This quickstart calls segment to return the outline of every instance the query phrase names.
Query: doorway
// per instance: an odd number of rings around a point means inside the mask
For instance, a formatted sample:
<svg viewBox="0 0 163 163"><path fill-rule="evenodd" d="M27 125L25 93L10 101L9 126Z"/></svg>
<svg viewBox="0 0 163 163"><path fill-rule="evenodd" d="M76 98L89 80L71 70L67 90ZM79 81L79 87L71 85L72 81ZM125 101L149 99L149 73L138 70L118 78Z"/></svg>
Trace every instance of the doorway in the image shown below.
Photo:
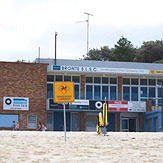
<svg viewBox="0 0 163 163"><path fill-rule="evenodd" d="M121 121L121 131L124 132L136 132L136 127L137 129L136 122L136 118L122 118Z"/></svg>

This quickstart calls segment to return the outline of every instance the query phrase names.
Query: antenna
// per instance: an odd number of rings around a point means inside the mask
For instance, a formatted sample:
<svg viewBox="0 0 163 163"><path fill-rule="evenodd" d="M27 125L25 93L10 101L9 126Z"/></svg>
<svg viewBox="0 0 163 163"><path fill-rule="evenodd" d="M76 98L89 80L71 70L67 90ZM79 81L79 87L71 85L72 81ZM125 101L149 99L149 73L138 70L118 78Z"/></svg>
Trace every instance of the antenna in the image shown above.
<svg viewBox="0 0 163 163"><path fill-rule="evenodd" d="M89 47L89 16L94 16L92 14L84 12L84 14L88 15L87 16L87 20L83 21L78 21L75 23L86 22L87 22L87 53L88 55Z"/></svg>

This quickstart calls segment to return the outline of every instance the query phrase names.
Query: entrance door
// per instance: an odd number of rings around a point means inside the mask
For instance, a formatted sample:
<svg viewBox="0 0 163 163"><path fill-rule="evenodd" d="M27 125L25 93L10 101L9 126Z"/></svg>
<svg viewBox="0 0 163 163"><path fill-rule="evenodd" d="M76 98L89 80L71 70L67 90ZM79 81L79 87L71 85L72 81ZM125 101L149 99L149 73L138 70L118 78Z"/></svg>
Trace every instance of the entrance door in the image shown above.
<svg viewBox="0 0 163 163"><path fill-rule="evenodd" d="M79 118L79 113L71 113L71 131L79 131L79 123L80 125L79 121L80 117Z"/></svg>
<svg viewBox="0 0 163 163"><path fill-rule="evenodd" d="M122 118L122 132L128 132L129 130L129 119L127 118Z"/></svg>
<svg viewBox="0 0 163 163"><path fill-rule="evenodd" d="M121 130L123 132L136 132L136 119L134 118L122 118L121 125L122 123Z"/></svg>
<svg viewBox="0 0 163 163"><path fill-rule="evenodd" d="M136 119L129 119L129 132L136 132Z"/></svg>

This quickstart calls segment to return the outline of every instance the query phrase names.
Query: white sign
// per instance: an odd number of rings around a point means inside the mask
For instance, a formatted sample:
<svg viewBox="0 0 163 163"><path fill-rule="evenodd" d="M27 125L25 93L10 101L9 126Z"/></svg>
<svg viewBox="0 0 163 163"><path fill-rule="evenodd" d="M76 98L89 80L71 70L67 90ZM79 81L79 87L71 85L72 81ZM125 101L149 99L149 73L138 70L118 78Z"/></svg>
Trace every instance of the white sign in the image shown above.
<svg viewBox="0 0 163 163"><path fill-rule="evenodd" d="M128 101L128 111L131 112L146 112L146 102L144 101Z"/></svg>
<svg viewBox="0 0 163 163"><path fill-rule="evenodd" d="M63 66L52 66L52 70L59 71L57 70L62 71L77 72L93 72L108 73L118 73L123 74L121 73L126 74L149 74L149 70L147 69L133 69L119 68L115 68L99 67L92 67L76 66L67 66L63 65L65 66L61 65Z"/></svg>
<svg viewBox="0 0 163 163"><path fill-rule="evenodd" d="M3 97L3 110L29 110L29 98L21 97Z"/></svg>
<svg viewBox="0 0 163 163"><path fill-rule="evenodd" d="M89 105L89 100L75 100L75 101L70 103L70 105Z"/></svg>

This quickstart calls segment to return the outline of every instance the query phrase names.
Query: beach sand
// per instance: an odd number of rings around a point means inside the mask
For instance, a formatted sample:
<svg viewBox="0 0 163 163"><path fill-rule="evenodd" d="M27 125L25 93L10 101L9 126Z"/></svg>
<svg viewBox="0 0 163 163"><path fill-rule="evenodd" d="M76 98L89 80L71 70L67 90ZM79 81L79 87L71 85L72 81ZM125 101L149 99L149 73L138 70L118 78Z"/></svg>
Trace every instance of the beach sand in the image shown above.
<svg viewBox="0 0 163 163"><path fill-rule="evenodd" d="M16 163L23 162L32 162L36 163L49 162L63 162L67 163L71 162L75 163L84 162L92 163L107 162L131 162L135 163L146 162L155 162L159 163L163 162L163 133L144 133L112 132L108 132L108 136L99 135L95 132L67 132L66 135L67 141L65 142L64 132L49 132L27 131L0 131L0 163L5 163L12 162Z"/></svg>

